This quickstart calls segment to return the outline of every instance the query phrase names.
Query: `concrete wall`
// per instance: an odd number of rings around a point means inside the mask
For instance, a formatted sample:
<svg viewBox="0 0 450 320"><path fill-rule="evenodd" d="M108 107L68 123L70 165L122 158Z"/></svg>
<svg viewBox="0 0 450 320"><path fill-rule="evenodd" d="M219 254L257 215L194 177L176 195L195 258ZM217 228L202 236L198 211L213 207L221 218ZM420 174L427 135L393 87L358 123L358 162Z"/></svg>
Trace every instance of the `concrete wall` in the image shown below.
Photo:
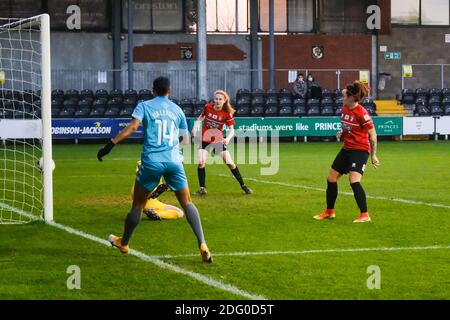
<svg viewBox="0 0 450 320"><path fill-rule="evenodd" d="M450 64L450 43L445 43L445 34L450 34L450 28L438 28L434 27L426 28L407 28L393 27L390 35L382 35L378 37L378 47L383 45L387 47L387 52L401 52L401 60L385 60L383 52L378 49L378 65L379 73L390 73L392 77L391 81L387 81L385 89L377 91L380 99L395 99L395 96L401 92L402 78L402 64ZM426 88L441 87L441 68L438 66L413 66L413 78L409 78L405 79L405 87L415 89L421 87ZM444 67L444 87L450 87L450 66Z"/></svg>

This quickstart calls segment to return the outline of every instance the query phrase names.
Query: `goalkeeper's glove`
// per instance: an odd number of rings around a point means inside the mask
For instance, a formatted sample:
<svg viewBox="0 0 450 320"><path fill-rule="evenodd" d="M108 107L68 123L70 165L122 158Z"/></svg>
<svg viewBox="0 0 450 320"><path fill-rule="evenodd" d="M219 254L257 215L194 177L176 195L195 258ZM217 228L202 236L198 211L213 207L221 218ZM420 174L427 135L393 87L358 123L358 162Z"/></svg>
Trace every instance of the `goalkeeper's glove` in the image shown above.
<svg viewBox="0 0 450 320"><path fill-rule="evenodd" d="M103 161L102 159L105 155L109 154L112 149L115 146L114 141L113 143L111 139L105 146L98 151L97 158L99 161Z"/></svg>

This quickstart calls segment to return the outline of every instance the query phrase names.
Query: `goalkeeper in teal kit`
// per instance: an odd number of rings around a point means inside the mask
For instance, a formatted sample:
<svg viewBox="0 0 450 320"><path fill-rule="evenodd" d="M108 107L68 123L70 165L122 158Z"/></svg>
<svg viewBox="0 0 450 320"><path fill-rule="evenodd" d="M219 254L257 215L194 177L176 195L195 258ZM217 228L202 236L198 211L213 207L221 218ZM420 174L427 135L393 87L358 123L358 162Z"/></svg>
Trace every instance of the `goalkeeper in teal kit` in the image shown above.
<svg viewBox="0 0 450 320"><path fill-rule="evenodd" d="M196 236L203 261L209 263L213 260L205 241L198 210L192 202L185 173L182 162L183 158L179 146L179 137L182 136L183 142L190 143L186 118L182 110L174 103L168 99L170 92L170 82L168 78L160 77L153 81L154 99L139 103L133 113L131 123L114 138L98 151L97 157L99 161L110 152L113 147L133 134L142 123L143 128L144 144L141 156L141 165L136 175L132 208L126 217L123 237L118 237L110 234L108 241L123 253L128 253L128 244L134 230L140 222L142 211L148 199L148 195L160 182L161 177L164 177L166 184L174 191L179 202L185 213L186 217Z"/></svg>

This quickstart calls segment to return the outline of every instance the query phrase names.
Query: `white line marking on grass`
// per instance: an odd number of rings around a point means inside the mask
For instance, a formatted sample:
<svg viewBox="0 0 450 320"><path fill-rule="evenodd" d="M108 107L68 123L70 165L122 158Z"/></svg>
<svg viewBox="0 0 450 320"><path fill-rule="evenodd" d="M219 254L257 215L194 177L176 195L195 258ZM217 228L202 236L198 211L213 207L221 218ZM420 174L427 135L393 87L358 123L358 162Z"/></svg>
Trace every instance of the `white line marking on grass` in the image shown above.
<svg viewBox="0 0 450 320"><path fill-rule="evenodd" d="M378 251L412 251L435 250L439 250L450 249L450 246L426 246L422 247L405 247L383 248L365 248L331 249L315 250L293 251L278 251L256 252L243 252L221 253L214 253L214 256L252 256L275 255L297 255L315 253L338 253ZM187 254L185 255L170 255L156 256L156 258L161 258L168 259L189 257L196 256L193 254Z"/></svg>
<svg viewBox="0 0 450 320"><path fill-rule="evenodd" d="M234 286L201 274L187 270L169 263L167 263L153 256L150 256L136 250L130 249L128 253L129 254L137 257L144 261L150 262L163 269L169 270L177 273L182 274L207 285L253 300L268 300L263 296L253 294ZM0 207L15 212L28 218L33 221L42 221L51 226L67 232L110 247L111 245L108 241L95 236L62 224L54 222L46 222L41 218L32 215L28 213L10 206L6 204L0 203ZM196 255L200 257L200 254Z"/></svg>
<svg viewBox="0 0 450 320"><path fill-rule="evenodd" d="M405 199L397 198L392 198L380 196L374 196L366 195L366 197L370 199L383 200L387 200L395 202L399 202L408 204L421 205L433 207L440 208L450 209L450 206L448 205L436 203L430 203L419 201ZM251 178L246 177L245 180L257 182L267 184L276 185L294 188L298 188L317 191L326 192L326 189L307 186L293 184L281 182L270 181ZM354 197L354 194L349 192L339 192L339 194L350 196ZM223 174L218 175L222 177L235 178L229 175Z"/></svg>

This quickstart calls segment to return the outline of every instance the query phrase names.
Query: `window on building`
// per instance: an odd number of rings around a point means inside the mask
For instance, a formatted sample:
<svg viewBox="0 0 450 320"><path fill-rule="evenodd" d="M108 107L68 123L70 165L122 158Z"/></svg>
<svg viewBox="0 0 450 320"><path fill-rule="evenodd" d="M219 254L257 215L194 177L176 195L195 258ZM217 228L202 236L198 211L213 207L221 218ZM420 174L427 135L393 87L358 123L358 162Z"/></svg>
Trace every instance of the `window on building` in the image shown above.
<svg viewBox="0 0 450 320"><path fill-rule="evenodd" d="M287 0L288 24L288 32L309 32L313 31L314 27L314 0Z"/></svg>
<svg viewBox="0 0 450 320"><path fill-rule="evenodd" d="M133 0L133 27L134 31L161 32L168 32L183 31L183 0ZM126 31L128 28L128 0L122 0L122 17L123 27Z"/></svg>
<svg viewBox="0 0 450 320"><path fill-rule="evenodd" d="M393 24L404 25L445 26L450 26L450 0L391 0L391 21Z"/></svg>
<svg viewBox="0 0 450 320"><path fill-rule="evenodd" d="M328 33L367 33L368 31L367 26L366 28L367 15L366 11L367 7L375 3L375 1L367 0L320 0L320 31Z"/></svg>
<svg viewBox="0 0 450 320"><path fill-rule="evenodd" d="M426 1L422 1L421 8L421 25L444 25L449 26L449 12L450 14L449 0L428 0Z"/></svg>
<svg viewBox="0 0 450 320"><path fill-rule="evenodd" d="M206 0L207 20L207 32L242 33L248 32L248 0Z"/></svg>
<svg viewBox="0 0 450 320"><path fill-rule="evenodd" d="M274 32L287 32L287 5L286 0L274 0ZM269 0L259 0L259 10L260 30L264 32L269 32Z"/></svg>

